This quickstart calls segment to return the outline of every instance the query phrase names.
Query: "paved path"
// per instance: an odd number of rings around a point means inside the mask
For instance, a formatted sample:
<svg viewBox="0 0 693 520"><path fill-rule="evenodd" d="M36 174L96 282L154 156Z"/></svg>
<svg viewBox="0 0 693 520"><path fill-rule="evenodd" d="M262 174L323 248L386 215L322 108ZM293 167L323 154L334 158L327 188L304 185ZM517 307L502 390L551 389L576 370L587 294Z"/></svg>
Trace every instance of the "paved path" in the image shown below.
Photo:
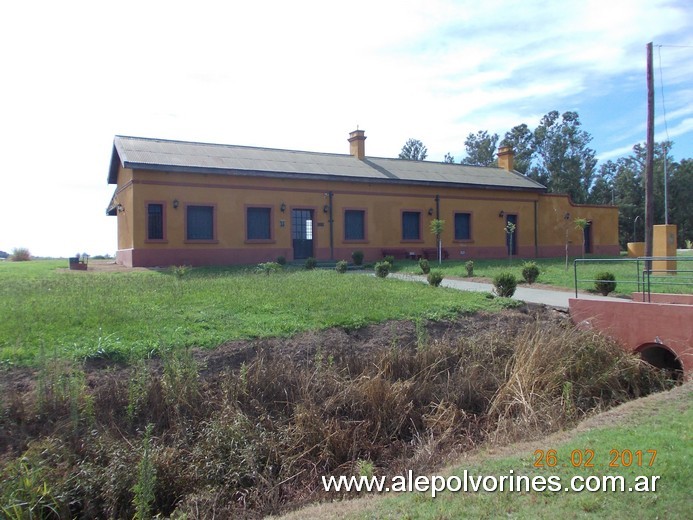
<svg viewBox="0 0 693 520"><path fill-rule="evenodd" d="M575 291L559 290L549 290L545 289L524 287L518 285L515 293L513 299L524 301L530 303L541 304L560 309L568 310L569 306L569 299L575 297ZM489 283L470 282L462 280L445 278L441 285L460 290L482 292L493 292L493 285ZM579 293L579 299L606 301L627 301L622 298L608 297L598 295ZM393 273L389 276L399 279L427 283L426 277L421 275L417 275Z"/></svg>

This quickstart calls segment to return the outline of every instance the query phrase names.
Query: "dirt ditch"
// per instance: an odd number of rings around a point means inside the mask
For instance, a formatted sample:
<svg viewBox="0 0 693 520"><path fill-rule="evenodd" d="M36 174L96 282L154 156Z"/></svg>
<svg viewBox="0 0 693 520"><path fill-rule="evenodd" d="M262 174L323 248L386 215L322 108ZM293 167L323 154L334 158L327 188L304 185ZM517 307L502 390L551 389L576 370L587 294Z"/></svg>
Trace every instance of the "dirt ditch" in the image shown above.
<svg viewBox="0 0 693 520"><path fill-rule="evenodd" d="M19 496L38 510L59 511L62 516L81 518L130 518L144 507L153 515L187 514L190 518L255 517L286 511L321 498L319 475L357 475L365 467L377 474L419 468L426 471L493 438L521 439L561 429L595 412L666 387L669 383L658 373L602 337L575 330L565 314L538 306L492 314L480 313L442 322L392 321L351 330L338 328L301 333L290 338L232 341L215 349L162 352L162 357L126 366L106 359L91 359L80 365L59 362L33 370L13 368L0 376L0 476L9 484L1 496L0 511ZM44 496L26 497L20 482L50 482Z"/></svg>

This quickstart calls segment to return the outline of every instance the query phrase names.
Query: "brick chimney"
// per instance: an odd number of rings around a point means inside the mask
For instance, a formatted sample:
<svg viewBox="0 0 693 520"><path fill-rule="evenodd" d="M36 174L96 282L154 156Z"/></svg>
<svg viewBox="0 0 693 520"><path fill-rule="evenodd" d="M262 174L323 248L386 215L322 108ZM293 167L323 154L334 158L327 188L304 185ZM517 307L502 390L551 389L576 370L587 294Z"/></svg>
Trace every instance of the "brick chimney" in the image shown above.
<svg viewBox="0 0 693 520"><path fill-rule="evenodd" d="M499 167L508 171L513 171L514 163L514 153L512 147L508 146L501 146L498 151L498 165Z"/></svg>
<svg viewBox="0 0 693 520"><path fill-rule="evenodd" d="M363 160L365 157L365 140L366 138L364 130L356 130L351 132L350 132L348 140L350 144L350 154L360 160Z"/></svg>

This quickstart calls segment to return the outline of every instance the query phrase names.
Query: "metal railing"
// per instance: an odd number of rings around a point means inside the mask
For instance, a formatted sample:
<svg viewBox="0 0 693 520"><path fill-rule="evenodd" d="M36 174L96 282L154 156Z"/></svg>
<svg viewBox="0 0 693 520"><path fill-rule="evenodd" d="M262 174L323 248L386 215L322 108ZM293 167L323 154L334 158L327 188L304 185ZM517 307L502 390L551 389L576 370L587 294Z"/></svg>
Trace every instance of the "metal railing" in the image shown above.
<svg viewBox="0 0 693 520"><path fill-rule="evenodd" d="M637 287L637 292L643 293L643 301L650 302L653 284L657 289L657 286L682 286L691 288L690 294L693 292L693 256L678 256L674 257L649 257L627 258L600 258L574 259L574 277L575 297L579 298L578 289L579 282L594 282L599 281L594 279L578 278L578 265L593 263L625 263L634 264L634 278L616 279L617 284L631 284ZM655 262L672 262L677 262L676 269L668 269L654 268ZM679 268L680 262L684 263L685 269ZM684 292L688 294L689 290Z"/></svg>

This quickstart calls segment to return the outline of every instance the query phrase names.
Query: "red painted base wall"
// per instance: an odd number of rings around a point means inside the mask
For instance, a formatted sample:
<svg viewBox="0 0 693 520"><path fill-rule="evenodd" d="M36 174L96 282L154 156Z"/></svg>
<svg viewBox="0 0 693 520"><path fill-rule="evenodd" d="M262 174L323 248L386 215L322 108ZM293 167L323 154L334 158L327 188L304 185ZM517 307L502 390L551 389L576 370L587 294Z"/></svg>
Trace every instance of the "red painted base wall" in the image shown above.
<svg viewBox="0 0 693 520"><path fill-rule="evenodd" d="M171 249L137 249L117 250L116 255L116 263L129 267L152 267L176 265L190 265L194 266L215 265L251 264L276 260L280 255L290 262L294 260L292 248L257 248L249 247L242 249L213 249L209 248ZM482 247L457 243L450 246L444 246L450 260L502 259L507 257L507 250L504 246L494 247ZM356 244L348 247L334 247L334 261L345 260L351 262L351 252L358 250L363 251L365 262L372 262L382 258L383 247ZM539 258L561 257L565 251L560 247L539 247ZM519 245L517 258L536 258L534 245L527 246ZM318 247L313 254L320 261L328 261L330 257L330 248ZM619 254L618 246L610 247L596 248L595 254L614 256ZM420 255L423 247L404 244L395 248L384 248L410 251ZM571 257L580 255L571 249Z"/></svg>

